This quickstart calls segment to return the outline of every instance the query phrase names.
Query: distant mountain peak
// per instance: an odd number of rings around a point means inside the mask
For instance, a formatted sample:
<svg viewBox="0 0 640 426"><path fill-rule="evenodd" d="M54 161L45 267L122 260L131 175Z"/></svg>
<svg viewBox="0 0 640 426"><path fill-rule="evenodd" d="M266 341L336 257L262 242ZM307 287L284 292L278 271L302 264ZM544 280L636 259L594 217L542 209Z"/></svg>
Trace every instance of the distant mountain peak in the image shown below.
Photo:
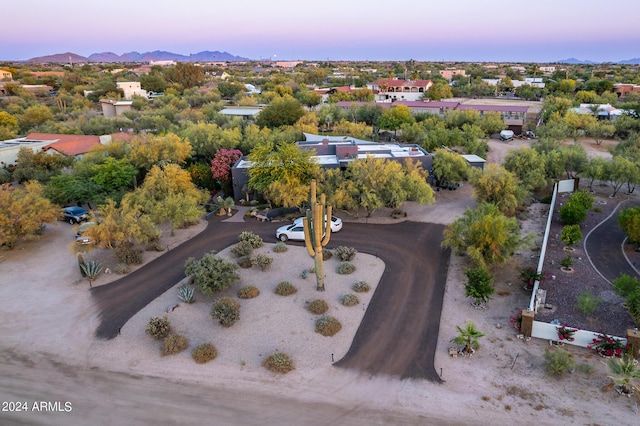
<svg viewBox="0 0 640 426"><path fill-rule="evenodd" d="M86 57L81 56L70 52L31 58L26 62L47 63L66 63L70 62L74 63L85 62L140 62L163 61L190 62L207 62L222 61L226 62L243 61L247 61L250 59L242 57L235 56L227 52L211 51L204 51L193 54L184 55L166 51L157 50L155 51L142 53L134 52L125 53L121 55L111 52L94 53Z"/></svg>
<svg viewBox="0 0 640 426"><path fill-rule="evenodd" d="M577 59L572 57L567 59L555 61L558 63L573 64L595 64L596 62L588 60L583 60Z"/></svg>

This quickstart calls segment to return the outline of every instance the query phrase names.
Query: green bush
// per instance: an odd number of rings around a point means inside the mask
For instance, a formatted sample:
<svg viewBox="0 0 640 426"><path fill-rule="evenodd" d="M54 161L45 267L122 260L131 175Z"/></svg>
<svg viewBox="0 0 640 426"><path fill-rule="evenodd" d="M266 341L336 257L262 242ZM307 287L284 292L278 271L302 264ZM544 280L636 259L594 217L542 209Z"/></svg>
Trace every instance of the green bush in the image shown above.
<svg viewBox="0 0 640 426"><path fill-rule="evenodd" d="M253 265L250 257L248 256L242 256L237 259L236 262L241 268L246 269L251 268Z"/></svg>
<svg viewBox="0 0 640 426"><path fill-rule="evenodd" d="M343 262L348 262L352 261L355 257L357 253L357 251L354 247L339 246L334 250L334 254Z"/></svg>
<svg viewBox="0 0 640 426"><path fill-rule="evenodd" d="M316 321L315 327L315 331L320 334L324 336L332 336L341 330L341 323L335 318L331 316L323 316Z"/></svg>
<svg viewBox="0 0 640 426"><path fill-rule="evenodd" d="M194 302L194 296L195 288L191 286L185 285L183 285L178 288L178 298L183 302L189 304Z"/></svg>
<svg viewBox="0 0 640 426"><path fill-rule="evenodd" d="M251 299L257 297L260 293L259 289L254 286L248 285L243 287L238 291L238 297L241 299Z"/></svg>
<svg viewBox="0 0 640 426"><path fill-rule="evenodd" d="M297 289L294 285L287 281L283 281L279 283L278 283L274 291L276 295L284 296L288 296L296 293Z"/></svg>
<svg viewBox="0 0 640 426"><path fill-rule="evenodd" d="M258 267L261 271L265 271L269 269L273 262L273 258L267 255L261 254L259 254L251 258L251 261L252 265Z"/></svg>
<svg viewBox="0 0 640 426"><path fill-rule="evenodd" d="M320 315L325 313L328 309L329 307L326 301L321 299L314 299L308 304L307 309L309 311L314 314Z"/></svg>
<svg viewBox="0 0 640 426"><path fill-rule="evenodd" d="M566 246L571 247L579 242L583 237L582 233L580 229L580 225L576 224L572 225L567 225L563 226L560 237L560 239Z"/></svg>
<svg viewBox="0 0 640 426"><path fill-rule="evenodd" d="M135 264L143 264L143 251L140 249L134 246L134 244L129 242L125 242L118 245L114 251L114 256L119 262L124 263L128 265Z"/></svg>
<svg viewBox="0 0 640 426"><path fill-rule="evenodd" d="M356 292L362 293L370 291L371 287L364 281L358 281L352 285L352 290Z"/></svg>
<svg viewBox="0 0 640 426"><path fill-rule="evenodd" d="M356 268L352 263L346 262L341 262L337 269L337 273L343 275L347 275L352 273L355 272Z"/></svg>
<svg viewBox="0 0 640 426"><path fill-rule="evenodd" d="M114 268L114 273L121 275L126 274L130 272L130 266L124 263L118 263Z"/></svg>
<svg viewBox="0 0 640 426"><path fill-rule="evenodd" d="M561 220L564 225L571 225L578 224L584 221L586 218L587 211L582 205L576 202L572 202L569 200L566 204L561 207L560 212L560 216Z"/></svg>
<svg viewBox="0 0 640 426"><path fill-rule="evenodd" d="M602 210L601 206L595 206L592 208L592 212L593 211L597 213L601 212Z"/></svg>
<svg viewBox="0 0 640 426"><path fill-rule="evenodd" d="M149 251L162 252L165 250L165 247L157 241L150 241L145 247L145 251Z"/></svg>
<svg viewBox="0 0 640 426"><path fill-rule="evenodd" d="M594 199L593 195L589 194L588 192L582 191L576 191L570 196L569 202L578 204L578 205L582 206L585 210L589 210L593 207Z"/></svg>
<svg viewBox="0 0 640 426"><path fill-rule="evenodd" d="M558 377L560 377L564 375L575 368L576 364L571 353L565 350L560 349L552 350L547 348L544 355L543 367L547 374Z"/></svg>
<svg viewBox="0 0 640 426"><path fill-rule="evenodd" d="M570 268L573 264L573 260L570 254L566 254L568 255L564 258L559 261L561 262L559 262L562 267L566 269Z"/></svg>
<svg viewBox="0 0 640 426"><path fill-rule="evenodd" d="M595 312L599 305L603 301L601 297L593 295L589 291L585 290L577 296L577 309L581 312L586 316L588 316Z"/></svg>
<svg viewBox="0 0 640 426"><path fill-rule="evenodd" d="M252 245L249 241L241 241L232 247L230 251L233 256L235 257L239 257L248 256L253 252L254 248Z"/></svg>
<svg viewBox="0 0 640 426"><path fill-rule="evenodd" d="M204 294L209 295L215 292L222 291L228 288L240 277L238 271L238 265L231 261L219 257L213 252L209 252L203 256L199 261L189 257L185 263L185 275L192 278L194 283Z"/></svg>
<svg viewBox="0 0 640 426"><path fill-rule="evenodd" d="M240 319L240 307L238 303L235 299L228 297L222 297L224 298L217 299L212 303L211 317L225 327L229 327Z"/></svg>
<svg viewBox="0 0 640 426"><path fill-rule="evenodd" d="M284 374L289 372L295 369L293 362L290 357L286 354L280 352L276 352L265 359L263 363L263 366L270 371Z"/></svg>
<svg viewBox="0 0 640 426"><path fill-rule="evenodd" d="M164 338L162 348L162 354L163 356L180 353L188 347L188 342L185 337L180 335L173 334Z"/></svg>
<svg viewBox="0 0 640 426"><path fill-rule="evenodd" d="M283 253L287 251L288 250L288 246L283 242L279 241L273 247L273 251L276 253Z"/></svg>
<svg viewBox="0 0 640 426"><path fill-rule="evenodd" d="M215 347L212 343L202 343L192 350L192 357L197 364L203 364L209 362L217 357L217 351Z"/></svg>
<svg viewBox="0 0 640 426"><path fill-rule="evenodd" d="M340 302L342 305L350 307L355 306L359 304L359 300L357 296L352 294L345 294L340 298Z"/></svg>
<svg viewBox="0 0 640 426"><path fill-rule="evenodd" d="M325 248L323 248L322 251L323 261L326 261L331 259L333 255L331 251L329 249Z"/></svg>
<svg viewBox="0 0 640 426"><path fill-rule="evenodd" d="M263 246L263 239L259 236L249 231L242 231L238 237L239 242L246 242L250 244L252 248L259 248Z"/></svg>
<svg viewBox="0 0 640 426"><path fill-rule="evenodd" d="M145 331L145 333L150 335L156 339L159 340L166 338L170 334L171 330L171 326L167 316L161 317L152 317L147 324Z"/></svg>

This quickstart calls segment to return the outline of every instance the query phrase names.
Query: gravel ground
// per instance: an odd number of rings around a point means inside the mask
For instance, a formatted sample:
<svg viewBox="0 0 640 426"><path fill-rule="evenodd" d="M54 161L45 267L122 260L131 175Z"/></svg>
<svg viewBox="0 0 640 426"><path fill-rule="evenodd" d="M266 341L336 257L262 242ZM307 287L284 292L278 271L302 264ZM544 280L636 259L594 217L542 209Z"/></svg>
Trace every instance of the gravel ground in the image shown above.
<svg viewBox="0 0 640 426"><path fill-rule="evenodd" d="M559 239L562 227L558 211L571 194L559 194L551 228L543 270L548 273L549 278L539 286L547 291L546 302L550 307L541 307L535 319L541 321L550 322L554 319L582 330L601 331L618 336L625 336L627 328L632 328L634 323L627 311L620 305L625 301L614 293L609 283L594 270L585 254L584 237L598 224L607 218L624 197L609 198L605 190L594 193L594 206L600 206L601 212L588 211L586 220L581 224L583 240L577 244L571 254L574 260L571 272L564 272L558 262L568 254L564 249L564 245ZM587 292L602 299L595 311L590 315L584 315L578 307L577 298L582 292ZM541 242L543 236L538 236L536 242Z"/></svg>

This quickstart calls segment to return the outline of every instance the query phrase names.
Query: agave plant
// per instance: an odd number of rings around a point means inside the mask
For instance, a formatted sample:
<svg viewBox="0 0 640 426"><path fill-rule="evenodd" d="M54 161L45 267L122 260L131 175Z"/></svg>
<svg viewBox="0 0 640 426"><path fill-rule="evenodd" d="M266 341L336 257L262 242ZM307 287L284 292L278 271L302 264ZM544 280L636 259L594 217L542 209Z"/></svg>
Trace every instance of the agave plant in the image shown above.
<svg viewBox="0 0 640 426"><path fill-rule="evenodd" d="M80 265L83 272L89 281L91 287L92 281L96 279L103 269L99 261L95 260L89 260L91 261L86 261Z"/></svg>
<svg viewBox="0 0 640 426"><path fill-rule="evenodd" d="M187 285L183 285L178 288L178 298L185 303L189 304L194 302L194 291L195 291L194 287L189 286Z"/></svg>

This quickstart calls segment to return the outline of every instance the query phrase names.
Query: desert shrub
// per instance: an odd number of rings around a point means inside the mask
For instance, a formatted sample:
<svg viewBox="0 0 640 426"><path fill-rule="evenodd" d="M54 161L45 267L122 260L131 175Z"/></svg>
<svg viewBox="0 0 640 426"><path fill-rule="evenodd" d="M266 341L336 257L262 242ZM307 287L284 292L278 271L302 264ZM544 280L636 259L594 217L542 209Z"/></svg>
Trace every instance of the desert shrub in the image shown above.
<svg viewBox="0 0 640 426"><path fill-rule="evenodd" d="M308 304L307 309L309 311L314 314L320 315L325 313L328 309L329 307L326 301L322 299L314 299Z"/></svg>
<svg viewBox="0 0 640 426"><path fill-rule="evenodd" d="M358 281L352 285L352 290L356 292L362 293L370 291L371 287L364 281Z"/></svg>
<svg viewBox="0 0 640 426"><path fill-rule="evenodd" d="M357 251L354 247L339 246L334 250L334 254L343 262L348 262L352 261L355 257L357 253Z"/></svg>
<svg viewBox="0 0 640 426"><path fill-rule="evenodd" d="M583 237L582 233L580 229L580 225L575 224L573 225L567 225L563 226L562 231L561 229L560 239L566 246L571 247L579 242Z"/></svg>
<svg viewBox="0 0 640 426"><path fill-rule="evenodd" d="M259 248L263 246L263 241L261 237L249 231L244 231L239 234L238 239L241 242L246 242L251 245L252 248Z"/></svg>
<svg viewBox="0 0 640 426"><path fill-rule="evenodd" d="M268 357L264 361L262 365L270 371L280 373L287 373L295 369L293 362L288 355L280 352L276 352Z"/></svg>
<svg viewBox="0 0 640 426"><path fill-rule="evenodd" d="M274 245L273 250L276 253L283 253L287 251L288 249L287 245L283 242L279 241Z"/></svg>
<svg viewBox="0 0 640 426"><path fill-rule="evenodd" d="M546 373L553 376L560 377L564 375L575 368L576 364L571 353L565 350L559 349L556 350L546 349L544 356L545 359L543 363L543 367Z"/></svg>
<svg viewBox="0 0 640 426"><path fill-rule="evenodd" d="M273 262L273 258L267 255L261 254L259 254L251 258L251 261L252 265L258 267L261 271L265 271L268 270Z"/></svg>
<svg viewBox="0 0 640 426"><path fill-rule="evenodd" d="M337 269L337 273L343 275L345 275L353 273L356 269L355 265L351 263L347 262L341 262Z"/></svg>
<svg viewBox="0 0 640 426"><path fill-rule="evenodd" d="M215 347L212 343L202 343L192 350L192 357L197 364L203 364L209 362L217 357L217 351Z"/></svg>
<svg viewBox="0 0 640 426"><path fill-rule="evenodd" d="M594 196L584 191L576 191L570 196L569 202L578 204L587 210L591 209L593 205L594 201Z"/></svg>
<svg viewBox="0 0 640 426"><path fill-rule="evenodd" d="M359 304L359 300L357 296L352 294L344 294L340 299L340 303L345 306L352 307L350 306L355 306Z"/></svg>
<svg viewBox="0 0 640 426"><path fill-rule="evenodd" d="M323 260L326 261L332 258L333 254L332 254L331 250L327 249L328 248L323 248L322 251Z"/></svg>
<svg viewBox="0 0 640 426"><path fill-rule="evenodd" d="M284 296L288 296L296 293L297 289L294 285L287 281L283 281L279 283L278 283L274 291L276 295Z"/></svg>
<svg viewBox="0 0 640 426"><path fill-rule="evenodd" d="M130 272L130 266L124 263L118 263L114 268L114 272L117 274L121 275L126 274Z"/></svg>
<svg viewBox="0 0 640 426"><path fill-rule="evenodd" d="M315 327L315 331L320 334L324 336L332 336L341 330L341 323L335 318L331 316L324 316L316 320Z"/></svg>
<svg viewBox="0 0 640 426"><path fill-rule="evenodd" d="M143 263L143 251L140 249L134 246L134 244L129 242L125 242L118 245L114 251L114 255L119 262L124 263L128 265L135 264L139 264Z"/></svg>
<svg viewBox="0 0 640 426"><path fill-rule="evenodd" d="M230 251L233 256L235 257L239 257L248 256L253 252L254 248L249 241L241 241L232 247Z"/></svg>
<svg viewBox="0 0 640 426"><path fill-rule="evenodd" d="M178 298L185 303L189 304L194 302L194 296L195 288L191 286L185 285L183 285L178 288Z"/></svg>
<svg viewBox="0 0 640 426"><path fill-rule="evenodd" d="M254 286L248 285L243 287L238 291L238 297L241 299L251 299L257 297L260 293L259 289Z"/></svg>
<svg viewBox="0 0 640 426"><path fill-rule="evenodd" d="M249 256L242 256L237 259L236 262L241 268L245 269L253 267L251 259Z"/></svg>
<svg viewBox="0 0 640 426"><path fill-rule="evenodd" d="M577 296L577 309L581 312L586 316L591 315L598 307L602 300L601 296L594 295L588 291L585 290Z"/></svg>
<svg viewBox="0 0 640 426"><path fill-rule="evenodd" d="M567 254L567 256L559 261L559 263L563 268L568 269L573 265L573 259L570 254Z"/></svg>
<svg viewBox="0 0 640 426"><path fill-rule="evenodd" d="M162 252L165 250L165 247L157 241L150 241L145 247L145 251L149 251Z"/></svg>
<svg viewBox="0 0 640 426"><path fill-rule="evenodd" d="M315 267L310 267L308 271L310 272L308 273L315 274Z"/></svg>
<svg viewBox="0 0 640 426"><path fill-rule="evenodd" d="M592 212L593 211L597 213L601 212L602 210L603 209L599 206L595 206L592 208Z"/></svg>
<svg viewBox="0 0 640 426"><path fill-rule="evenodd" d="M560 216L561 220L564 225L571 225L578 224L584 221L586 218L587 211L583 205L577 202L572 202L571 198L566 204L561 207L560 212Z"/></svg>
<svg viewBox="0 0 640 426"><path fill-rule="evenodd" d="M170 323L167 317L163 316L164 317L152 317L147 324L145 331L145 333L150 335L156 339L159 340L166 338L170 334L171 328Z"/></svg>
<svg viewBox="0 0 640 426"><path fill-rule="evenodd" d="M188 347L188 342L186 338L181 335L172 334L164 338L162 348L162 354L163 356L180 353Z"/></svg>
<svg viewBox="0 0 640 426"><path fill-rule="evenodd" d="M306 269L302 271L300 275L300 278L305 279L307 278L308 274L308 269L307 271Z"/></svg>
<svg viewBox="0 0 640 426"><path fill-rule="evenodd" d="M208 295L229 288L235 280L239 279L238 265L231 261L219 257L213 252L209 252L203 256L199 261L189 257L185 263L185 276L192 277L194 283L204 294Z"/></svg>
<svg viewBox="0 0 640 426"><path fill-rule="evenodd" d="M218 320L219 323L225 327L229 327L240 319L240 307L238 303L235 299L228 297L223 297L215 300L212 305L211 316L214 320Z"/></svg>

